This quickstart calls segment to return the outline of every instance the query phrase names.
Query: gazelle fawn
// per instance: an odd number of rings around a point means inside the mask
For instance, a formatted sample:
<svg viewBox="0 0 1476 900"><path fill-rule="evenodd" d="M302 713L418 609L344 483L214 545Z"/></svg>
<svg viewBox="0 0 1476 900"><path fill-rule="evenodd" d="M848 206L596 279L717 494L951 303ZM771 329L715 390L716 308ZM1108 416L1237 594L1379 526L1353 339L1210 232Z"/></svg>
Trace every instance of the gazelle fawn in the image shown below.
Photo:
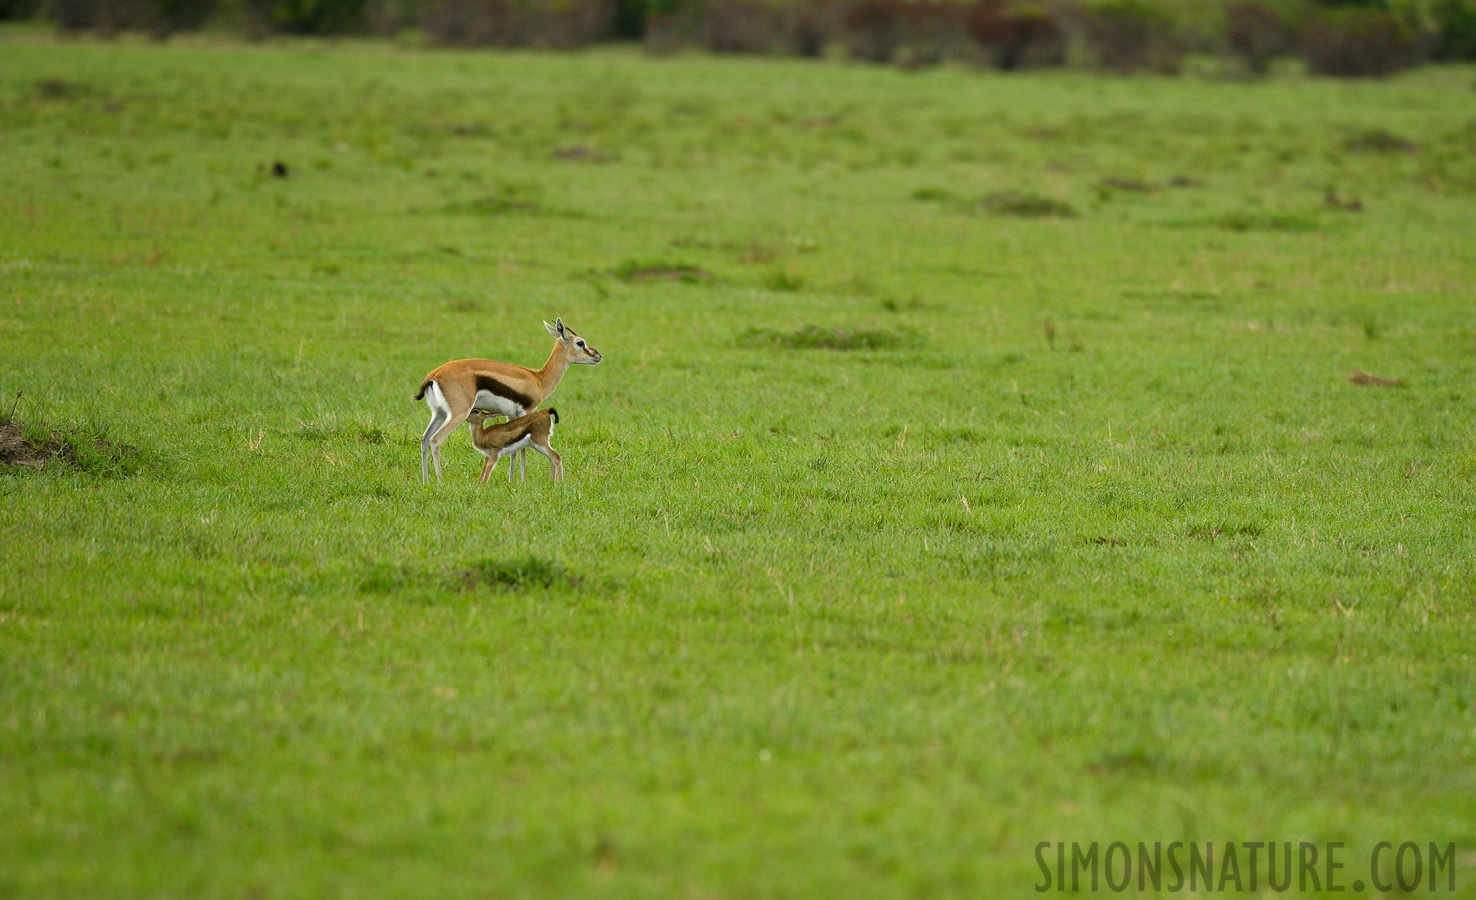
<svg viewBox="0 0 1476 900"><path fill-rule="evenodd" d="M473 408L467 417L471 430L473 444L486 458L478 483L483 486L488 480L499 459L532 447L550 460L552 481L562 481L563 467L560 455L550 446L554 424L559 422L557 409L539 410L500 424L485 425L485 420L489 414L480 409ZM514 459L510 466L515 466L518 460ZM522 477L526 481L526 468Z"/></svg>
<svg viewBox="0 0 1476 900"><path fill-rule="evenodd" d="M475 407L493 416L506 416L510 421L536 409L555 389L570 365L597 365L603 356L557 317L554 324L544 323L555 344L545 364L537 370L486 359L465 359L449 362L435 369L425 377L414 399L425 399L433 416L421 440L423 481L428 481L427 458L433 461L438 482L442 474L440 446Z"/></svg>

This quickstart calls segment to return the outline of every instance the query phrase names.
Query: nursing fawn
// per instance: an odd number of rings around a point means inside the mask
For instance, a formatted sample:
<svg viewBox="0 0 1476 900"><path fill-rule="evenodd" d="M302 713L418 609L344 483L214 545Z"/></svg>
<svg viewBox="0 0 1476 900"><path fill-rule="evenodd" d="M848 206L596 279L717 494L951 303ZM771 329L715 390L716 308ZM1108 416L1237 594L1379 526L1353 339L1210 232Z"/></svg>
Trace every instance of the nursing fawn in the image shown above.
<svg viewBox="0 0 1476 900"><path fill-rule="evenodd" d="M485 425L485 419L492 414L479 409L472 409L467 417L475 448L486 457L478 484L486 484L499 459L531 447L548 458L551 464L551 477L554 482L562 481L563 467L560 455L551 448L552 427L560 420L555 408L533 412L500 424ZM526 480L525 466L522 479Z"/></svg>

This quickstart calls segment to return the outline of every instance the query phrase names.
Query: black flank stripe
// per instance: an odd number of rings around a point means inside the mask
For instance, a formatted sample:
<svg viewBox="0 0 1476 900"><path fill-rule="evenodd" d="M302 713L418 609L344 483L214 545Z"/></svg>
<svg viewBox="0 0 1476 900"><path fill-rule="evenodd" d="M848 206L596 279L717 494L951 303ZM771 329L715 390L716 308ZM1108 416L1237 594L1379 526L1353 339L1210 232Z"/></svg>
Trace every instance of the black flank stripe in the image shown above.
<svg viewBox="0 0 1476 900"><path fill-rule="evenodd" d="M477 375L475 379L477 391L485 391L508 400L522 407L525 411L529 411L534 405L532 398L506 385L490 376L482 375Z"/></svg>

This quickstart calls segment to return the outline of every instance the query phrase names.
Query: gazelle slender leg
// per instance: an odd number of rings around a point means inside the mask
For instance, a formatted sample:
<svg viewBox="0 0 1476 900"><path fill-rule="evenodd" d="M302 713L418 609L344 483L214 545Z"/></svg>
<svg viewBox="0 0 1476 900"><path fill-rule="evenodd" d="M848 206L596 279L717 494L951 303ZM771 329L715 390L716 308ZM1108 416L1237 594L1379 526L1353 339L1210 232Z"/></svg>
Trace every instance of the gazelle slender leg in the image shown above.
<svg viewBox="0 0 1476 900"><path fill-rule="evenodd" d="M485 485L489 478L496 464L496 455L486 457L478 483L479 487Z"/></svg>
<svg viewBox="0 0 1476 900"><path fill-rule="evenodd" d="M560 455L552 449L550 445L534 443L533 448L543 455L550 461L551 467L551 479L556 482L561 481L563 476L563 468Z"/></svg>
<svg viewBox="0 0 1476 900"><path fill-rule="evenodd" d="M438 482L442 481L442 469L440 453L440 446L446 439L465 419L469 409L459 417L453 414L449 415L446 421L430 439L430 451Z"/></svg>
<svg viewBox="0 0 1476 900"><path fill-rule="evenodd" d="M420 442L422 455L422 483L428 483L428 474L427 459L431 454L434 437L449 416L449 412L436 409L433 413L432 419L422 437ZM439 464L437 464L437 475L439 481L440 475Z"/></svg>
<svg viewBox="0 0 1476 900"><path fill-rule="evenodd" d="M429 482L428 463L431 447L430 440L430 430L422 438L420 443L422 459L421 471L423 484ZM435 425L435 419L432 422L432 429Z"/></svg>

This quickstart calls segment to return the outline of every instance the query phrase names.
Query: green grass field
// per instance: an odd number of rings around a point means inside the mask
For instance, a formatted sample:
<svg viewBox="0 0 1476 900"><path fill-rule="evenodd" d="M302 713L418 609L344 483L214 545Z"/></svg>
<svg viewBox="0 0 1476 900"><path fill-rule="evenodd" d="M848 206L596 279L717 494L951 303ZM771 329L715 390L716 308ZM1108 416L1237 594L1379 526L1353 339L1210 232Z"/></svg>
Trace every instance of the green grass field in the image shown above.
<svg viewBox="0 0 1476 900"><path fill-rule="evenodd" d="M0 32L0 393L41 464L0 469L0 897L965 897L1032 896L1037 841L1348 841L1353 865L1379 840L1457 842L1460 894L1476 897L1476 92L1471 68L1427 68L1384 83L921 71L761 59L429 52L371 43L72 42L17 28ZM527 483L474 485L480 462L463 430L446 443L446 483L420 484L418 439L429 412L409 398L428 369L459 356L541 364L557 314L606 354L600 367L572 369L555 396L566 482L530 453ZM1401 385L1354 385L1359 370Z"/></svg>

